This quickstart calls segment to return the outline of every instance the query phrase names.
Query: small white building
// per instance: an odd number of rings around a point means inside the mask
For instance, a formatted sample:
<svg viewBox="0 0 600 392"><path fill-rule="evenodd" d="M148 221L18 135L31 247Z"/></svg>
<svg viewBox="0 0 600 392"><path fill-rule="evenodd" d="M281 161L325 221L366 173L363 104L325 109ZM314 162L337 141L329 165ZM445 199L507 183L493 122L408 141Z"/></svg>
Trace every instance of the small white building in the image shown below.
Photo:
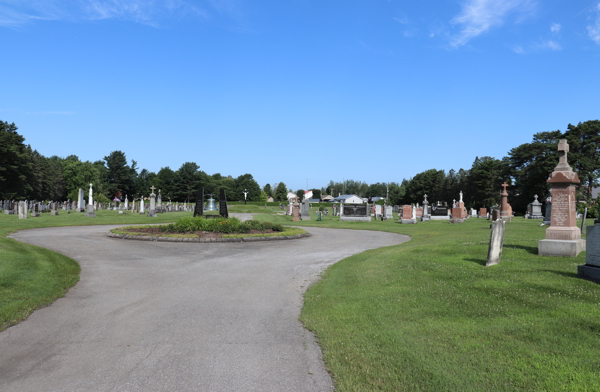
<svg viewBox="0 0 600 392"><path fill-rule="evenodd" d="M362 204L364 203L363 199L355 195L341 195L329 201L334 203L355 204Z"/></svg>
<svg viewBox="0 0 600 392"><path fill-rule="evenodd" d="M304 191L304 199L312 199L313 197L313 191L311 190L307 190L309 191Z"/></svg>

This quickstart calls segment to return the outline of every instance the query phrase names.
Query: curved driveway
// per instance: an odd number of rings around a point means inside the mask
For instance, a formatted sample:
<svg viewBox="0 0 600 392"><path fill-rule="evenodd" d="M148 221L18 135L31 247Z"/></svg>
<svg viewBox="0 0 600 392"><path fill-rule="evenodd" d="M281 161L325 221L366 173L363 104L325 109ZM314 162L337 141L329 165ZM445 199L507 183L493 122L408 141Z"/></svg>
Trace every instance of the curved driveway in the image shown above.
<svg viewBox="0 0 600 392"><path fill-rule="evenodd" d="M325 267L346 257L365 250L405 242L409 237L384 232L304 228L314 236L297 240L244 243L178 243L135 241L109 238L104 233L117 226L89 226L26 230L12 235L18 240L57 251L78 260L82 268L80 282L51 306L35 311L27 320L0 333L0 391L327 391L333 389L331 378L325 370L320 350L311 333L303 328L298 320L304 291Z"/></svg>

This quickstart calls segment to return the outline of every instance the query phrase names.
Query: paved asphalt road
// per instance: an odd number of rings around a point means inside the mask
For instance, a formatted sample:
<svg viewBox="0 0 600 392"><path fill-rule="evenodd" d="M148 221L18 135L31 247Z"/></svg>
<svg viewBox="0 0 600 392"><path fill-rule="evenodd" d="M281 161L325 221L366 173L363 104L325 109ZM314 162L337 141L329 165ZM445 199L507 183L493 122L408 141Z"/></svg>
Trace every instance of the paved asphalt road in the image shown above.
<svg viewBox="0 0 600 392"><path fill-rule="evenodd" d="M104 233L117 226L88 226L26 230L12 235L16 239L60 252L77 260L82 267L81 280L67 295L48 307L35 311L27 320L0 333L0 391L304 391L329 391L333 389L331 378L325 369L320 349L311 333L303 328L298 319L302 304L302 294L327 266L353 254L369 249L402 243L409 237L383 232L305 228L314 236L296 240L247 243L172 243L135 241L109 238Z"/></svg>

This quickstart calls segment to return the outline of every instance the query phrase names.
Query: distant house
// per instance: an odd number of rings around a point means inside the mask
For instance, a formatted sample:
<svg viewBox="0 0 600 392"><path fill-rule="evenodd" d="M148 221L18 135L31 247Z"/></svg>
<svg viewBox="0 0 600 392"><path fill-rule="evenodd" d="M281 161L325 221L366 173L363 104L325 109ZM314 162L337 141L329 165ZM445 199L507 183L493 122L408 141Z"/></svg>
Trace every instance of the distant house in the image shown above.
<svg viewBox="0 0 600 392"><path fill-rule="evenodd" d="M311 190L307 190L309 191L304 191L304 199L312 199L313 195L313 191Z"/></svg>
<svg viewBox="0 0 600 392"><path fill-rule="evenodd" d="M292 192L288 192L287 194L287 198L288 200L297 198L297 195L296 194Z"/></svg>
<svg viewBox="0 0 600 392"><path fill-rule="evenodd" d="M373 204L374 203L375 203L381 200L385 200L385 198L381 197L372 197L371 199ZM369 199L367 198L362 198L363 202L367 203Z"/></svg>
<svg viewBox="0 0 600 392"><path fill-rule="evenodd" d="M355 195L341 195L331 200L330 201L330 202L334 203L338 203L359 204L364 204L363 199Z"/></svg>
<svg viewBox="0 0 600 392"><path fill-rule="evenodd" d="M322 196L321 200L324 202L330 202L333 198L333 196L329 195L326 195Z"/></svg>
<svg viewBox="0 0 600 392"><path fill-rule="evenodd" d="M267 202L274 202L274 201L273 197L268 197Z"/></svg>

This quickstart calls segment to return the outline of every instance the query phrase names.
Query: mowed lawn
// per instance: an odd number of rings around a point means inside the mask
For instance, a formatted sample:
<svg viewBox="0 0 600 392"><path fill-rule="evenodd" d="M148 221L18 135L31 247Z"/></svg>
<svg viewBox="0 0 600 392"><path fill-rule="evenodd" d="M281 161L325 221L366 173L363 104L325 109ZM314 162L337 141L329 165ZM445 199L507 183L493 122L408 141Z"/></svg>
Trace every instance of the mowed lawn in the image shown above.
<svg viewBox="0 0 600 392"><path fill-rule="evenodd" d="M472 218L462 225L436 221L405 225L395 222L347 223L329 215L324 222L317 222L313 220L295 224L325 227L380 230L411 235L412 241L400 245L371 250L348 258L330 267L322 279L307 291L301 318L307 328L314 331L324 352L325 361L339 391L600 391L600 285L576 277L576 266L585 262L585 252L576 258L537 257L537 240L544 238L545 228L537 221L516 218L506 225L505 244L502 262L497 266L485 267L490 229L490 221ZM292 224L291 218L280 216L261 216L257 218Z"/></svg>
<svg viewBox="0 0 600 392"><path fill-rule="evenodd" d="M18 215L7 215L0 213L0 331L25 319L36 309L49 304L65 294L79 279L80 268L77 262L67 257L52 251L20 242L5 237L16 230L57 226L91 225L108 224L140 224L172 222L183 216L190 216L192 212L185 212L158 214L158 218L149 218L145 215L135 214L120 215L115 211L98 211L96 218L86 218L83 213L67 213L61 210L59 216L53 216L49 213L41 214L40 218L18 219ZM75 236L72 241L78 241Z"/></svg>

